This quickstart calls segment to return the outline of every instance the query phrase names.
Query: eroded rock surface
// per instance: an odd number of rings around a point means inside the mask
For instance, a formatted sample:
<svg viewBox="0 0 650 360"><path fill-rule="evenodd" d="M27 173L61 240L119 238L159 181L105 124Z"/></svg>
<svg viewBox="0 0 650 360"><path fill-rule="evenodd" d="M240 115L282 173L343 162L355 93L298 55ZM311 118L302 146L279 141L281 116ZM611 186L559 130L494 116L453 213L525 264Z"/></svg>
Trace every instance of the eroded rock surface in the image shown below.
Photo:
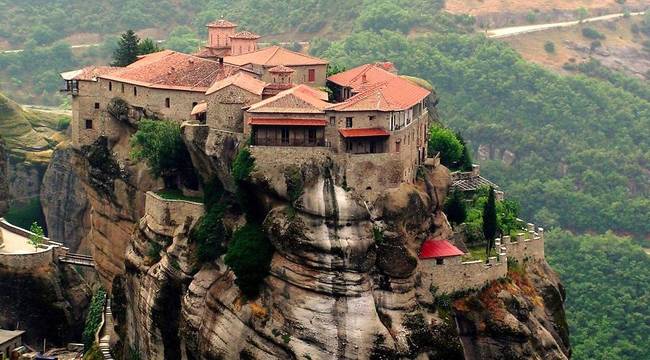
<svg viewBox="0 0 650 360"><path fill-rule="evenodd" d="M6 145L4 141L0 137L0 218L8 209L9 191L8 178L7 168L6 149Z"/></svg>

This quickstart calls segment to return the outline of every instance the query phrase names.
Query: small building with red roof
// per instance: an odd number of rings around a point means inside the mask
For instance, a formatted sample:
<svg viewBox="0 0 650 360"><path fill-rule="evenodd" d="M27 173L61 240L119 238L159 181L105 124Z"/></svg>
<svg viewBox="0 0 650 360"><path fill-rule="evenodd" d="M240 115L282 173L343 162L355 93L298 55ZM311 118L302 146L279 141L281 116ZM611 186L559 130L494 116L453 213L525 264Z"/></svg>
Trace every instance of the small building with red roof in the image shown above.
<svg viewBox="0 0 650 360"><path fill-rule="evenodd" d="M228 77L214 82L210 88L206 91L207 113L206 122L210 127L240 133L244 131L244 113L243 109L262 100L264 90L268 84L245 72L239 72L234 75Z"/></svg>
<svg viewBox="0 0 650 360"><path fill-rule="evenodd" d="M440 265L454 263L454 264L461 263L461 257L465 254L463 252L448 241L443 239L428 239L421 246L418 256L420 260L435 260L436 265Z"/></svg>

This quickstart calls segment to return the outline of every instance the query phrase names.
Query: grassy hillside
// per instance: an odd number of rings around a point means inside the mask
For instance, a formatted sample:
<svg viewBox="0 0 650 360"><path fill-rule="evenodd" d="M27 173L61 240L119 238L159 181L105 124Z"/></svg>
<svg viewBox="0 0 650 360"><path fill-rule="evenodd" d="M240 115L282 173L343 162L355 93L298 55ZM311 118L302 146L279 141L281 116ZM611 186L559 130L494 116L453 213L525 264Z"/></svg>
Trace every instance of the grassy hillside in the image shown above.
<svg viewBox="0 0 650 360"><path fill-rule="evenodd" d="M43 163L49 162L54 146L65 139L65 131L69 123L69 118L68 116L32 110L28 111L23 110L19 105L0 93L0 132L7 145L7 149L11 154L24 157L27 161Z"/></svg>

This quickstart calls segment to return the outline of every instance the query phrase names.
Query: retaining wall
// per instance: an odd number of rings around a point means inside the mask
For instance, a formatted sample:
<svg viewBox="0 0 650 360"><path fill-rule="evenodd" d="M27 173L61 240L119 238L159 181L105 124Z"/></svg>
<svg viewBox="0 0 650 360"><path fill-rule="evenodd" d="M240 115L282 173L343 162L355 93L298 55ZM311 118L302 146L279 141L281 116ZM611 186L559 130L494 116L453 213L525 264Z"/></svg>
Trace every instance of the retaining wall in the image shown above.
<svg viewBox="0 0 650 360"><path fill-rule="evenodd" d="M62 248L59 243L51 242L48 238L44 237L43 247L36 252L22 253L0 253L0 268L4 268L13 271L21 272L28 271L54 263L55 256L58 256L59 252L66 251L68 248ZM8 223L5 219L0 219L0 228L1 228L25 238L29 238L33 233Z"/></svg>
<svg viewBox="0 0 650 360"><path fill-rule="evenodd" d="M204 215L205 209L203 204L195 202L183 200L171 200L163 198L153 192L150 191L146 193L145 208L145 216L147 219L147 225L156 233L167 236L172 236L176 227L185 223L189 216L191 219L191 226L194 226L199 219Z"/></svg>

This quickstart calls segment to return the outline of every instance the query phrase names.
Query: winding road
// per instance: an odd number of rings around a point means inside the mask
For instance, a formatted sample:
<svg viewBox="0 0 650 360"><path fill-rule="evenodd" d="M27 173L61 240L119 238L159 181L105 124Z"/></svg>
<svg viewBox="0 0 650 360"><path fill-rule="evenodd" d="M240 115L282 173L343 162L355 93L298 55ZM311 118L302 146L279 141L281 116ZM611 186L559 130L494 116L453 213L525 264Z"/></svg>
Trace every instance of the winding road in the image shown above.
<svg viewBox="0 0 650 360"><path fill-rule="evenodd" d="M611 14L597 17L587 18L581 21L579 20L553 23L530 25L490 29L485 32L488 38L503 38L528 33L547 30L550 29L574 26L583 23L603 21L620 18L625 16L624 12L623 13ZM635 16L644 15L646 12L637 12L633 13L630 13L630 16Z"/></svg>

